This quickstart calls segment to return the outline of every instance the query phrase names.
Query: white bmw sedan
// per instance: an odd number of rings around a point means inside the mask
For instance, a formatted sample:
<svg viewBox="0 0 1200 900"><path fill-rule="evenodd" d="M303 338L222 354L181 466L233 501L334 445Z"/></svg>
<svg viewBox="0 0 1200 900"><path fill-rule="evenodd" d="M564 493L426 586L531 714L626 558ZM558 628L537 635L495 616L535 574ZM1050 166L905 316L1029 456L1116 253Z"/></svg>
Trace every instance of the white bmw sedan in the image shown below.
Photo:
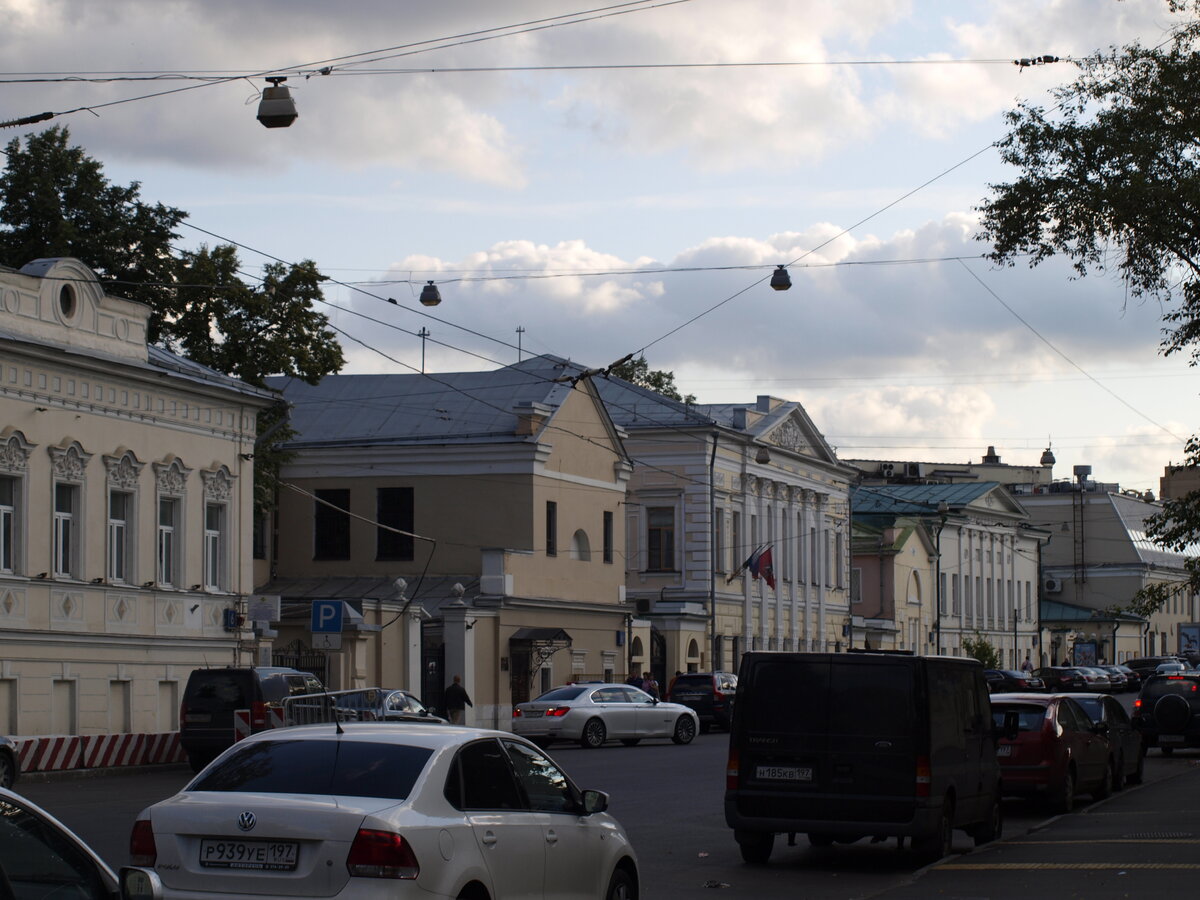
<svg viewBox="0 0 1200 900"><path fill-rule="evenodd" d="M512 724L514 733L527 737L542 747L556 740L577 740L584 748L595 748L614 738L631 747L644 738L669 738L679 745L691 742L700 727L697 715L691 708L680 704L658 701L640 689L626 684L589 683L557 687L531 701L514 706Z"/></svg>
<svg viewBox="0 0 1200 900"><path fill-rule="evenodd" d="M639 885L637 857L622 827L606 810L607 794L578 789L552 759L531 743L505 732L420 724L352 723L274 729L247 737L222 754L177 794L141 812L131 834L131 867L121 871L125 900L217 900L272 897L400 900L409 897L478 900L519 897L636 899Z"/></svg>

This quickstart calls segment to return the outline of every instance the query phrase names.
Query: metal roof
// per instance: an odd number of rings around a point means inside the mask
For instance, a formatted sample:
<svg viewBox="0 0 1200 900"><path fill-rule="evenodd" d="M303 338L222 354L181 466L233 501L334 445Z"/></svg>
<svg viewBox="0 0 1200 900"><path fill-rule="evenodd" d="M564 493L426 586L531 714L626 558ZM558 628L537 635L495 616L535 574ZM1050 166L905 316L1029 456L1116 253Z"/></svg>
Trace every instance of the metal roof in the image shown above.
<svg viewBox="0 0 1200 900"><path fill-rule="evenodd" d="M858 485L851 489L851 508L854 514L874 515L880 514L928 516L932 514L936 515L939 503L945 502L951 510L962 509L986 494L1001 487L996 481L975 483L911 485Z"/></svg>
<svg viewBox="0 0 1200 900"><path fill-rule="evenodd" d="M1130 540L1141 561L1145 563L1176 568L1181 567L1187 558L1200 556L1200 544L1190 544L1182 552L1163 547L1153 542L1146 534L1146 519L1162 511L1161 506L1122 494L1110 493L1108 497Z"/></svg>

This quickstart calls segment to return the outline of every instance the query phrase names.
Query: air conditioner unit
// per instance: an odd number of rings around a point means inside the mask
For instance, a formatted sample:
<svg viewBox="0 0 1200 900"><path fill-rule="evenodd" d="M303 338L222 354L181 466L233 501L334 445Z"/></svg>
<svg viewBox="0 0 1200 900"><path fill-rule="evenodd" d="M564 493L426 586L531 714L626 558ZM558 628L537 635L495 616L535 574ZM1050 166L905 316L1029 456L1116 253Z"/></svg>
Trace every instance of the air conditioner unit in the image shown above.
<svg viewBox="0 0 1200 900"><path fill-rule="evenodd" d="M652 610L651 600L648 598L637 598L636 603L636 610L639 615L649 614Z"/></svg>
<svg viewBox="0 0 1200 900"><path fill-rule="evenodd" d="M1046 593L1058 593L1062 591L1062 583L1060 579L1047 577L1044 581L1043 586Z"/></svg>
<svg viewBox="0 0 1200 900"><path fill-rule="evenodd" d="M905 474L909 477L924 477L924 466L920 463L907 463L905 466Z"/></svg>
<svg viewBox="0 0 1200 900"><path fill-rule="evenodd" d="M890 463L882 463L880 466L880 473L882 477L887 478L893 477L895 469L894 464Z"/></svg>

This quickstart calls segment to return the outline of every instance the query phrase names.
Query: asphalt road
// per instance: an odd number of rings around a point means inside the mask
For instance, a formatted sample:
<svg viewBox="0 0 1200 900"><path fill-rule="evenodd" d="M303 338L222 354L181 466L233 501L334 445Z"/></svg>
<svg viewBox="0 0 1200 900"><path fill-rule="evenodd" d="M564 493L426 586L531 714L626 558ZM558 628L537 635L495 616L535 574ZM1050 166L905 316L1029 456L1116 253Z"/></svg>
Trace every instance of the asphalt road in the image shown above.
<svg viewBox="0 0 1200 900"><path fill-rule="evenodd" d="M1115 862L1109 842L1119 840L1126 874L1139 859L1152 860L1195 847L1187 844L1138 844L1137 834L1183 834L1189 829L1192 806L1187 809L1188 823L1152 824L1163 808L1185 816L1180 799L1192 783L1200 801L1200 751L1181 752L1169 760L1152 752L1146 766L1147 786L1117 793L1111 800L1056 819L1035 803L1013 800L1005 802L1005 842L978 851L964 834L955 833L955 855L926 870L893 840L815 849L800 835L794 848L779 838L769 866L744 865L722 811L727 736L713 732L682 748L667 741L649 741L632 748L614 744L595 751L557 744L550 752L581 786L610 792L612 813L625 825L640 855L645 900L703 897L714 891L724 900L795 897L836 900L865 897L1006 897L1075 896L1069 873L1086 873L1090 899L1131 896L1131 879L1110 869L1053 869L1056 859L1097 866ZM55 814L114 865L126 863L129 829L139 809L175 792L187 782L191 772L182 768L19 783L17 789ZM1061 893L1033 888L1039 878L1066 877ZM1147 869L1155 877L1181 876L1181 870ZM1140 886L1147 873L1137 869Z"/></svg>

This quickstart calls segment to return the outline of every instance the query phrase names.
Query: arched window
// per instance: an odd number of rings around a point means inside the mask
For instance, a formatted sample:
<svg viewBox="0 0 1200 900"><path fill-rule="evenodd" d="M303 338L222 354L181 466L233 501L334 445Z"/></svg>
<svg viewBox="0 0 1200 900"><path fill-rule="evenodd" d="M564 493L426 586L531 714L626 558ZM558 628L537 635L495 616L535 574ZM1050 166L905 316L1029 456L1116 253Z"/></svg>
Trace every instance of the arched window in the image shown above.
<svg viewBox="0 0 1200 900"><path fill-rule="evenodd" d="M590 543L585 530L579 529L573 534L571 543L570 554L571 559L587 561L591 560Z"/></svg>

